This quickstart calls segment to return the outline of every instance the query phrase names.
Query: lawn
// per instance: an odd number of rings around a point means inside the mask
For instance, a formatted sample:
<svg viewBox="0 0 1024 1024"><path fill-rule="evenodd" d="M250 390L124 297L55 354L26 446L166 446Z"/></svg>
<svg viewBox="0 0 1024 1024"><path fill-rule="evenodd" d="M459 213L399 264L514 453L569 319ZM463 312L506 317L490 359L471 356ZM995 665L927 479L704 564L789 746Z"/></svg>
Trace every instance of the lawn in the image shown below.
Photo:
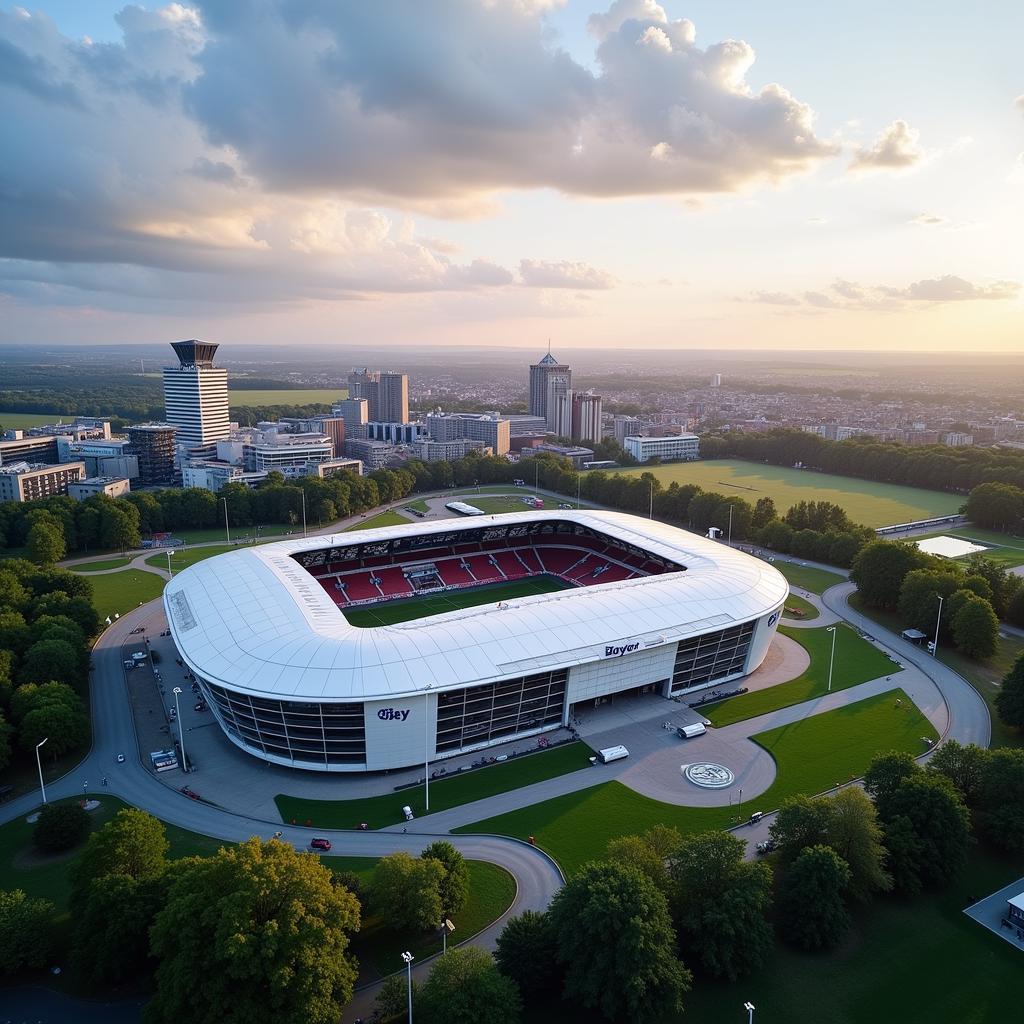
<svg viewBox="0 0 1024 1024"><path fill-rule="evenodd" d="M773 567L786 577L790 585L819 595L832 586L846 581L845 577L837 573L813 567L776 559L771 563Z"/></svg>
<svg viewBox="0 0 1024 1024"><path fill-rule="evenodd" d="M531 836L557 860L566 873L572 873L589 860L601 857L610 839L643 832L658 823L689 832L726 827L747 819L752 812L774 810L788 797L799 793L814 794L862 775L875 752L900 749L916 755L924 750L923 737L938 738L934 729L900 688L753 737L777 762L776 780L763 795L731 807L701 808L672 806L641 795L615 780L455 829L456 833L500 833L522 839Z"/></svg>
<svg viewBox="0 0 1024 1024"><path fill-rule="evenodd" d="M430 783L431 812L437 812L514 790L588 767L592 749L582 742L576 742ZM417 818L425 817L424 790L421 786L370 798L342 801L317 801L280 794L274 798L283 822L310 822L317 827L333 829L353 829L363 821L375 830L401 821L401 806L409 804Z"/></svg>
<svg viewBox="0 0 1024 1024"><path fill-rule="evenodd" d="M134 569L126 569L117 572L106 574L94 574L88 577L92 586L92 602L102 620L116 613L123 614L159 597L162 593L165 581L159 576L149 571Z"/></svg>
<svg viewBox="0 0 1024 1024"><path fill-rule="evenodd" d="M195 544L211 542L226 542L226 534L223 524L213 527L178 530L173 531L173 537L188 544ZM261 525L259 529L259 540L286 535L293 535L301 531L301 522L297 527L292 524L279 524ZM255 532L254 526L232 526L230 530L231 541L248 541L252 539Z"/></svg>
<svg viewBox="0 0 1024 1024"><path fill-rule="evenodd" d="M875 1024L898 1021L902 1024L1000 1024L1013 1018L1007 1002L1010 993L1019 991L1023 954L982 928L961 912L971 899L997 890L1021 875L1020 863L975 846L963 875L946 889L912 900L883 898L856 912L853 931L837 950L821 953L801 953L779 943L766 965L737 984L699 978L685 1000L686 1013L661 1023L743 1021L741 1006L747 998L756 1005L756 1024Z"/></svg>
<svg viewBox="0 0 1024 1024"><path fill-rule="evenodd" d="M229 403L232 408L277 405L306 405L313 404L330 405L347 397L347 388L302 389L244 390L236 384L231 387L229 395Z"/></svg>
<svg viewBox="0 0 1024 1024"><path fill-rule="evenodd" d="M415 500L403 506L404 509L426 513L429 509L427 502L424 500Z"/></svg>
<svg viewBox="0 0 1024 1024"><path fill-rule="evenodd" d="M873 528L956 513L962 503L962 497L942 492L861 480L825 473L764 465L741 460L725 459L636 468L615 471L633 475L652 471L665 488L672 482L697 484L706 491L742 497L752 505L761 497L772 498L781 514L801 500L834 502L845 509L853 521Z"/></svg>
<svg viewBox="0 0 1024 1024"><path fill-rule="evenodd" d="M99 571L122 568L128 564L131 559L130 557L120 556L115 558L109 558L91 561L86 563L80 563L73 566L73 571L86 574Z"/></svg>
<svg viewBox="0 0 1024 1024"><path fill-rule="evenodd" d="M987 545L987 550L977 553L990 560L1006 567L1014 567L1024 564L1024 537L968 526L909 538L914 542L935 537L948 536L955 537L981 544ZM963 556L952 561L964 563L971 556Z"/></svg>
<svg viewBox="0 0 1024 1024"><path fill-rule="evenodd" d="M805 629L782 629L785 635L795 640L808 651L811 661L807 670L795 679L725 700L701 711L715 726L723 726L803 702L827 693L829 667L833 634L825 628ZM839 623L835 637L835 657L831 690L838 691L883 676L893 675L902 670L889 657L845 625Z"/></svg>
<svg viewBox="0 0 1024 1024"><path fill-rule="evenodd" d="M345 532L378 528L399 525L410 525L410 520L396 511L388 510L371 516L347 528Z"/></svg>
<svg viewBox="0 0 1024 1024"><path fill-rule="evenodd" d="M996 652L991 659L980 661L969 658L953 648L946 639L939 645L938 658L961 675L978 691L988 706L991 722L991 747L1024 747L1024 733L1003 724L995 709L994 702L1002 680L1012 667L1018 657L1024 654L1024 641L1017 637L1007 635L999 638ZM850 596L850 605L865 616L897 634L906 626L897 614L865 606L856 593Z"/></svg>
<svg viewBox="0 0 1024 1024"><path fill-rule="evenodd" d="M22 429L53 424L63 418L66 422L70 422L66 414L60 414L54 413L46 414L28 413L8 411L0 411L0 429Z"/></svg>
<svg viewBox="0 0 1024 1024"><path fill-rule="evenodd" d="M235 550L242 545L233 545L223 544L179 549L173 549L170 562L173 572L177 572L207 558ZM163 551L144 559L147 565L166 570L168 563L167 552Z"/></svg>
<svg viewBox="0 0 1024 1024"><path fill-rule="evenodd" d="M491 584L455 591L446 592L424 597L390 601L374 606L351 609L343 609L343 613L350 624L361 627L371 627L394 624L421 618L527 596L550 593L571 588L571 584L552 576L539 576L533 578L503 583Z"/></svg>
<svg viewBox="0 0 1024 1024"><path fill-rule="evenodd" d="M782 617L802 621L809 621L819 617L819 610L807 601L791 593L787 599Z"/></svg>
<svg viewBox="0 0 1024 1024"><path fill-rule="evenodd" d="M534 511L533 506L527 506L523 501L523 496L511 495L506 496L476 497L468 494L463 500L489 514L498 514ZM559 502L550 498L543 499L545 509L556 509Z"/></svg>

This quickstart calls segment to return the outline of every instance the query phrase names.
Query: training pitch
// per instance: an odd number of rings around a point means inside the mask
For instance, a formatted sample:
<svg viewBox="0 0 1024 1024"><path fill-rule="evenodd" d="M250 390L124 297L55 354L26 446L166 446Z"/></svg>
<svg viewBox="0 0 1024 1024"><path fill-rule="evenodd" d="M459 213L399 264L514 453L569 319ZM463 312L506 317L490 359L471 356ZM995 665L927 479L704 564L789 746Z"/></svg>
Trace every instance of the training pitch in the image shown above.
<svg viewBox="0 0 1024 1024"><path fill-rule="evenodd" d="M342 610L350 624L360 627L373 627L393 624L512 599L568 589L571 585L553 576L539 576L528 579L432 594L428 596L389 601L376 605Z"/></svg>
<svg viewBox="0 0 1024 1024"><path fill-rule="evenodd" d="M698 485L705 491L743 498L753 506L758 499L766 497L773 500L780 516L799 501L828 501L842 506L853 521L873 528L954 514L962 503L962 497L931 490L867 481L812 471L772 466L738 460L726 459L633 468L617 471L631 476L651 471L666 489L673 482Z"/></svg>

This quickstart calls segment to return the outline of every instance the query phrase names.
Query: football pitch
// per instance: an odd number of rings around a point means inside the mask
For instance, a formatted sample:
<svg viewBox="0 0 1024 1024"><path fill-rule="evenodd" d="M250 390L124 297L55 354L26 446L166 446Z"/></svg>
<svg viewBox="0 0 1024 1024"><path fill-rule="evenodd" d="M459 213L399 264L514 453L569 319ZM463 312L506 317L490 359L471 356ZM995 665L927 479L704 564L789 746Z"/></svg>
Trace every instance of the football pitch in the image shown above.
<svg viewBox="0 0 1024 1024"><path fill-rule="evenodd" d="M632 476L651 471L666 489L672 482L697 484L706 491L744 498L752 505L761 497L772 498L780 516L800 500L833 502L843 508L853 521L874 528L956 513L963 500L962 496L912 487L863 480L831 474L767 465L735 459L722 459L633 468L615 471Z"/></svg>
<svg viewBox="0 0 1024 1024"><path fill-rule="evenodd" d="M348 623L363 628L395 624L421 618L527 596L550 593L570 588L571 584L552 576L539 576L533 578L432 594L428 596L389 601L376 605L342 610Z"/></svg>

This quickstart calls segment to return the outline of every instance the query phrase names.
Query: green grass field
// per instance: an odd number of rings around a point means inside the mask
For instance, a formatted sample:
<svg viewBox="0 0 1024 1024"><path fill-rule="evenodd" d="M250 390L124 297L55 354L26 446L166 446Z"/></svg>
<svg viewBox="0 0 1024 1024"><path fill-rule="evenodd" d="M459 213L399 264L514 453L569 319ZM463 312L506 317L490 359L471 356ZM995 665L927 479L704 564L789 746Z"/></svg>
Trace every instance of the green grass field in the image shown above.
<svg viewBox="0 0 1024 1024"><path fill-rule="evenodd" d="M155 573L134 569L127 569L107 574L87 574L93 589L92 603L102 619L114 613L123 614L162 595L165 581Z"/></svg>
<svg viewBox="0 0 1024 1024"><path fill-rule="evenodd" d="M1014 567L1024 564L1024 537L967 526L945 531L939 531L923 536L909 538L914 542L934 537L951 536L986 545L986 550L978 553L987 559L1007 567ZM960 563L966 562L970 556L964 556L952 561Z"/></svg>
<svg viewBox="0 0 1024 1024"><path fill-rule="evenodd" d="M368 517L353 525L346 528L346 532L364 530L399 525L409 525L412 520L396 511L387 510Z"/></svg>
<svg viewBox="0 0 1024 1024"><path fill-rule="evenodd" d="M517 598L569 589L572 585L552 576L544 576L510 582L485 585L464 590L445 592L426 597L389 601L376 606L342 610L350 624L361 627L383 626Z"/></svg>
<svg viewBox="0 0 1024 1024"><path fill-rule="evenodd" d="M490 497L467 495L463 500L489 514L517 513L534 510L532 506L527 506L523 501L521 496L514 495ZM559 502L550 498L545 498L543 508L548 510L557 508Z"/></svg>
<svg viewBox="0 0 1024 1024"><path fill-rule="evenodd" d="M403 506L404 509L426 513L429 509L426 500L416 500L411 502L410 502Z"/></svg>
<svg viewBox="0 0 1024 1024"><path fill-rule="evenodd" d="M904 750L917 756L924 748L922 737L937 738L935 730L901 689L896 688L886 693L752 737L774 757L777 767L776 779L764 794L737 806L712 808L679 807L650 799L617 782L608 782L456 829L458 833L496 833L523 839L532 836L569 873L603 854L609 840L624 835L639 834L660 823L688 832L724 827L746 820L753 811L776 809L787 797L801 793L814 794L861 775L877 751ZM600 778L601 768L594 768L595 778Z"/></svg>
<svg viewBox="0 0 1024 1024"><path fill-rule="evenodd" d="M53 424L63 418L65 422L69 422L74 417L69 417L65 414L50 413L50 414L27 413L11 411L0 411L0 428L7 429L22 429Z"/></svg>
<svg viewBox="0 0 1024 1024"><path fill-rule="evenodd" d="M122 568L130 562L131 558L122 556L96 560L77 564L72 567L75 572L84 573L88 574L94 572Z"/></svg>
<svg viewBox="0 0 1024 1024"><path fill-rule="evenodd" d="M817 594L821 594L830 587L845 581L845 577L837 573L813 567L777 559L770 564L787 578L791 586Z"/></svg>
<svg viewBox="0 0 1024 1024"><path fill-rule="evenodd" d="M583 742L575 742L484 768L432 782L430 788L431 811L435 813L517 789L589 767L592 750ZM314 827L352 829L364 821L374 830L402 821L401 806L409 805L418 819L426 816L423 786L369 798L344 801L324 801L277 795L275 801L283 822L311 822Z"/></svg>
<svg viewBox="0 0 1024 1024"><path fill-rule="evenodd" d="M177 572L207 558L234 550L243 545L232 545L222 544L181 549L175 549L170 560L172 571ZM145 564L166 570L168 565L167 553L166 551L146 557Z"/></svg>
<svg viewBox="0 0 1024 1024"><path fill-rule="evenodd" d="M652 471L666 488L672 481L697 484L706 491L745 498L752 505L761 497L772 497L780 514L801 500L830 501L842 506L854 521L870 527L878 527L955 513L963 501L962 497L941 492L854 479L831 474L764 465L740 460L725 459L674 464L650 468L640 467L615 471L632 475Z"/></svg>
<svg viewBox="0 0 1024 1024"><path fill-rule="evenodd" d="M707 708L703 713L717 726L722 726L794 705L824 695L827 691L832 635L826 628L804 629L782 629L785 635L796 640L809 652L811 663L805 672L791 681L731 698ZM835 636L836 650L831 689L838 691L883 676L894 675L902 670L884 654L847 626L839 624Z"/></svg>
<svg viewBox="0 0 1024 1024"><path fill-rule="evenodd" d="M233 384L229 393L230 407L282 405L299 405L318 404L329 405L348 396L346 388L307 389L244 390Z"/></svg>
<svg viewBox="0 0 1024 1024"><path fill-rule="evenodd" d="M818 618L820 613L816 607L805 600L791 593L786 601L783 613L784 618L802 621L809 621Z"/></svg>

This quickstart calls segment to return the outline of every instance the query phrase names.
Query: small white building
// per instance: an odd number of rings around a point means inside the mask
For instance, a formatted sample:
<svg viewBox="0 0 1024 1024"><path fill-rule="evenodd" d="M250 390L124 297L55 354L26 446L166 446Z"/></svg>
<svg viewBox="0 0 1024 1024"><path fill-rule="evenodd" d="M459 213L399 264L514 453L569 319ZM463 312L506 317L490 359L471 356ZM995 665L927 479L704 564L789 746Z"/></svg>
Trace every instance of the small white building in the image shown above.
<svg viewBox="0 0 1024 1024"><path fill-rule="evenodd" d="M656 457L664 461L691 461L699 458L699 438L696 434L683 434L665 437L652 437L630 436L625 438L624 445L627 452L640 463L645 463Z"/></svg>
<svg viewBox="0 0 1024 1024"><path fill-rule="evenodd" d="M102 494L112 498L122 496L130 492L130 481L126 478L100 476L92 477L68 484L68 495L77 501L83 501L97 494Z"/></svg>

